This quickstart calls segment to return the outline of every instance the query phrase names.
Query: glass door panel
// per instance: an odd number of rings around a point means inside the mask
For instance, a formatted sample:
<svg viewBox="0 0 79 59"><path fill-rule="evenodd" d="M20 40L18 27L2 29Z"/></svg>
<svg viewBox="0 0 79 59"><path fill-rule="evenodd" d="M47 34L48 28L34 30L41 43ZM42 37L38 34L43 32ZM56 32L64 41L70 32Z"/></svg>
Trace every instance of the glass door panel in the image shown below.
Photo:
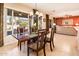
<svg viewBox="0 0 79 59"><path fill-rule="evenodd" d="M12 35L12 10L8 9L7 10L7 15L6 24L7 36L10 35Z"/></svg>
<svg viewBox="0 0 79 59"><path fill-rule="evenodd" d="M5 40L5 45L8 44L10 44L17 41L18 40L14 39L15 38L11 35L16 35L17 33L17 27L21 26L25 26L26 30L27 28L27 34L29 31L29 25L28 14L26 13L21 12L9 9L6 9L5 22L5 33L6 31L5 35L6 33Z"/></svg>
<svg viewBox="0 0 79 59"><path fill-rule="evenodd" d="M28 18L20 17L20 21L21 21L19 25L22 26L24 26L26 31L25 31L28 35L29 31L29 22Z"/></svg>
<svg viewBox="0 0 79 59"><path fill-rule="evenodd" d="M38 20L38 29L42 29L42 16L40 16Z"/></svg>
<svg viewBox="0 0 79 59"><path fill-rule="evenodd" d="M28 14L22 12L16 11L14 11L13 24L13 35L16 35L17 31L17 27L25 27L25 29L27 30L27 34L28 32L29 26L28 28L29 25Z"/></svg>
<svg viewBox="0 0 79 59"><path fill-rule="evenodd" d="M19 17L15 17L14 15L13 22L13 35L17 34L17 28L19 25L19 23L17 22L19 19Z"/></svg>

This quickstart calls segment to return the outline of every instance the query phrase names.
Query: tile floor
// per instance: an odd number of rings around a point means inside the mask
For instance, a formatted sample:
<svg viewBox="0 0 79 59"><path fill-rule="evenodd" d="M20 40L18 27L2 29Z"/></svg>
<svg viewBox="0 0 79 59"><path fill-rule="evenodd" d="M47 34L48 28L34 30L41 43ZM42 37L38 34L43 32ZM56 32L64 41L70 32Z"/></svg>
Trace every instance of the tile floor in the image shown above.
<svg viewBox="0 0 79 59"><path fill-rule="evenodd" d="M78 45L79 45L77 41L78 40L72 39L57 39L57 35L56 34L54 39L55 47L52 52L51 52L49 44L46 45L46 55L49 56L78 56L79 54ZM17 41L11 44L7 45L6 45L2 47L0 47L0 56L27 56L27 47L26 49L27 46L27 42L25 46L23 44L22 46L22 50L20 51L19 47L17 45ZM30 56L36 56L35 52L31 51L30 52ZM43 56L43 52L42 49L39 53L39 56ZM72 36L72 38L73 38L73 37Z"/></svg>

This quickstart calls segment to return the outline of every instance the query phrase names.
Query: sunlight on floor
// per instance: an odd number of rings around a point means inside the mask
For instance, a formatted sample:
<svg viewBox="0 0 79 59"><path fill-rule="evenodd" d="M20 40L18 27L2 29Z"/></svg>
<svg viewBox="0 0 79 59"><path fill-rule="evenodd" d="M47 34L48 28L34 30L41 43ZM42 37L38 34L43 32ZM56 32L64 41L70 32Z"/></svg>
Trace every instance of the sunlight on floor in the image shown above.
<svg viewBox="0 0 79 59"><path fill-rule="evenodd" d="M70 44L66 44L64 43L62 47L62 50L66 52L70 52L71 48L69 45Z"/></svg>

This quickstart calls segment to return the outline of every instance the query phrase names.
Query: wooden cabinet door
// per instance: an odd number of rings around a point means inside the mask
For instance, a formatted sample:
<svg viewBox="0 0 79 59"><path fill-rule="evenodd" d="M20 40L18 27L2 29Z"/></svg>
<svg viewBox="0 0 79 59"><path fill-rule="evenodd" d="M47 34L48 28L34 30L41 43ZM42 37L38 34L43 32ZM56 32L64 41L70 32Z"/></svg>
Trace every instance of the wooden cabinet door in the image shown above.
<svg viewBox="0 0 79 59"><path fill-rule="evenodd" d="M4 5L3 3L0 3L0 46L3 46L3 15L4 7L3 9Z"/></svg>

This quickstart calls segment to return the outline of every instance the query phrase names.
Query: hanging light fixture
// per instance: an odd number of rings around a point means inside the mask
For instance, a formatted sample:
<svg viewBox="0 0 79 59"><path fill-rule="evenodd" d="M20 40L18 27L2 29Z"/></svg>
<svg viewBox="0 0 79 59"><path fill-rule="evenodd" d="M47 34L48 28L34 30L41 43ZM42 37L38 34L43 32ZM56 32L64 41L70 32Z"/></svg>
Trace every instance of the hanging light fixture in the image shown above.
<svg viewBox="0 0 79 59"><path fill-rule="evenodd" d="M30 12L30 16L33 15L33 12Z"/></svg>
<svg viewBox="0 0 79 59"><path fill-rule="evenodd" d="M39 15L39 13L40 12L36 11L36 14Z"/></svg>
<svg viewBox="0 0 79 59"><path fill-rule="evenodd" d="M43 13L39 13L40 16L43 16Z"/></svg>
<svg viewBox="0 0 79 59"><path fill-rule="evenodd" d="M36 11L35 14L39 15L39 13L37 9L37 3L35 3L35 7Z"/></svg>

